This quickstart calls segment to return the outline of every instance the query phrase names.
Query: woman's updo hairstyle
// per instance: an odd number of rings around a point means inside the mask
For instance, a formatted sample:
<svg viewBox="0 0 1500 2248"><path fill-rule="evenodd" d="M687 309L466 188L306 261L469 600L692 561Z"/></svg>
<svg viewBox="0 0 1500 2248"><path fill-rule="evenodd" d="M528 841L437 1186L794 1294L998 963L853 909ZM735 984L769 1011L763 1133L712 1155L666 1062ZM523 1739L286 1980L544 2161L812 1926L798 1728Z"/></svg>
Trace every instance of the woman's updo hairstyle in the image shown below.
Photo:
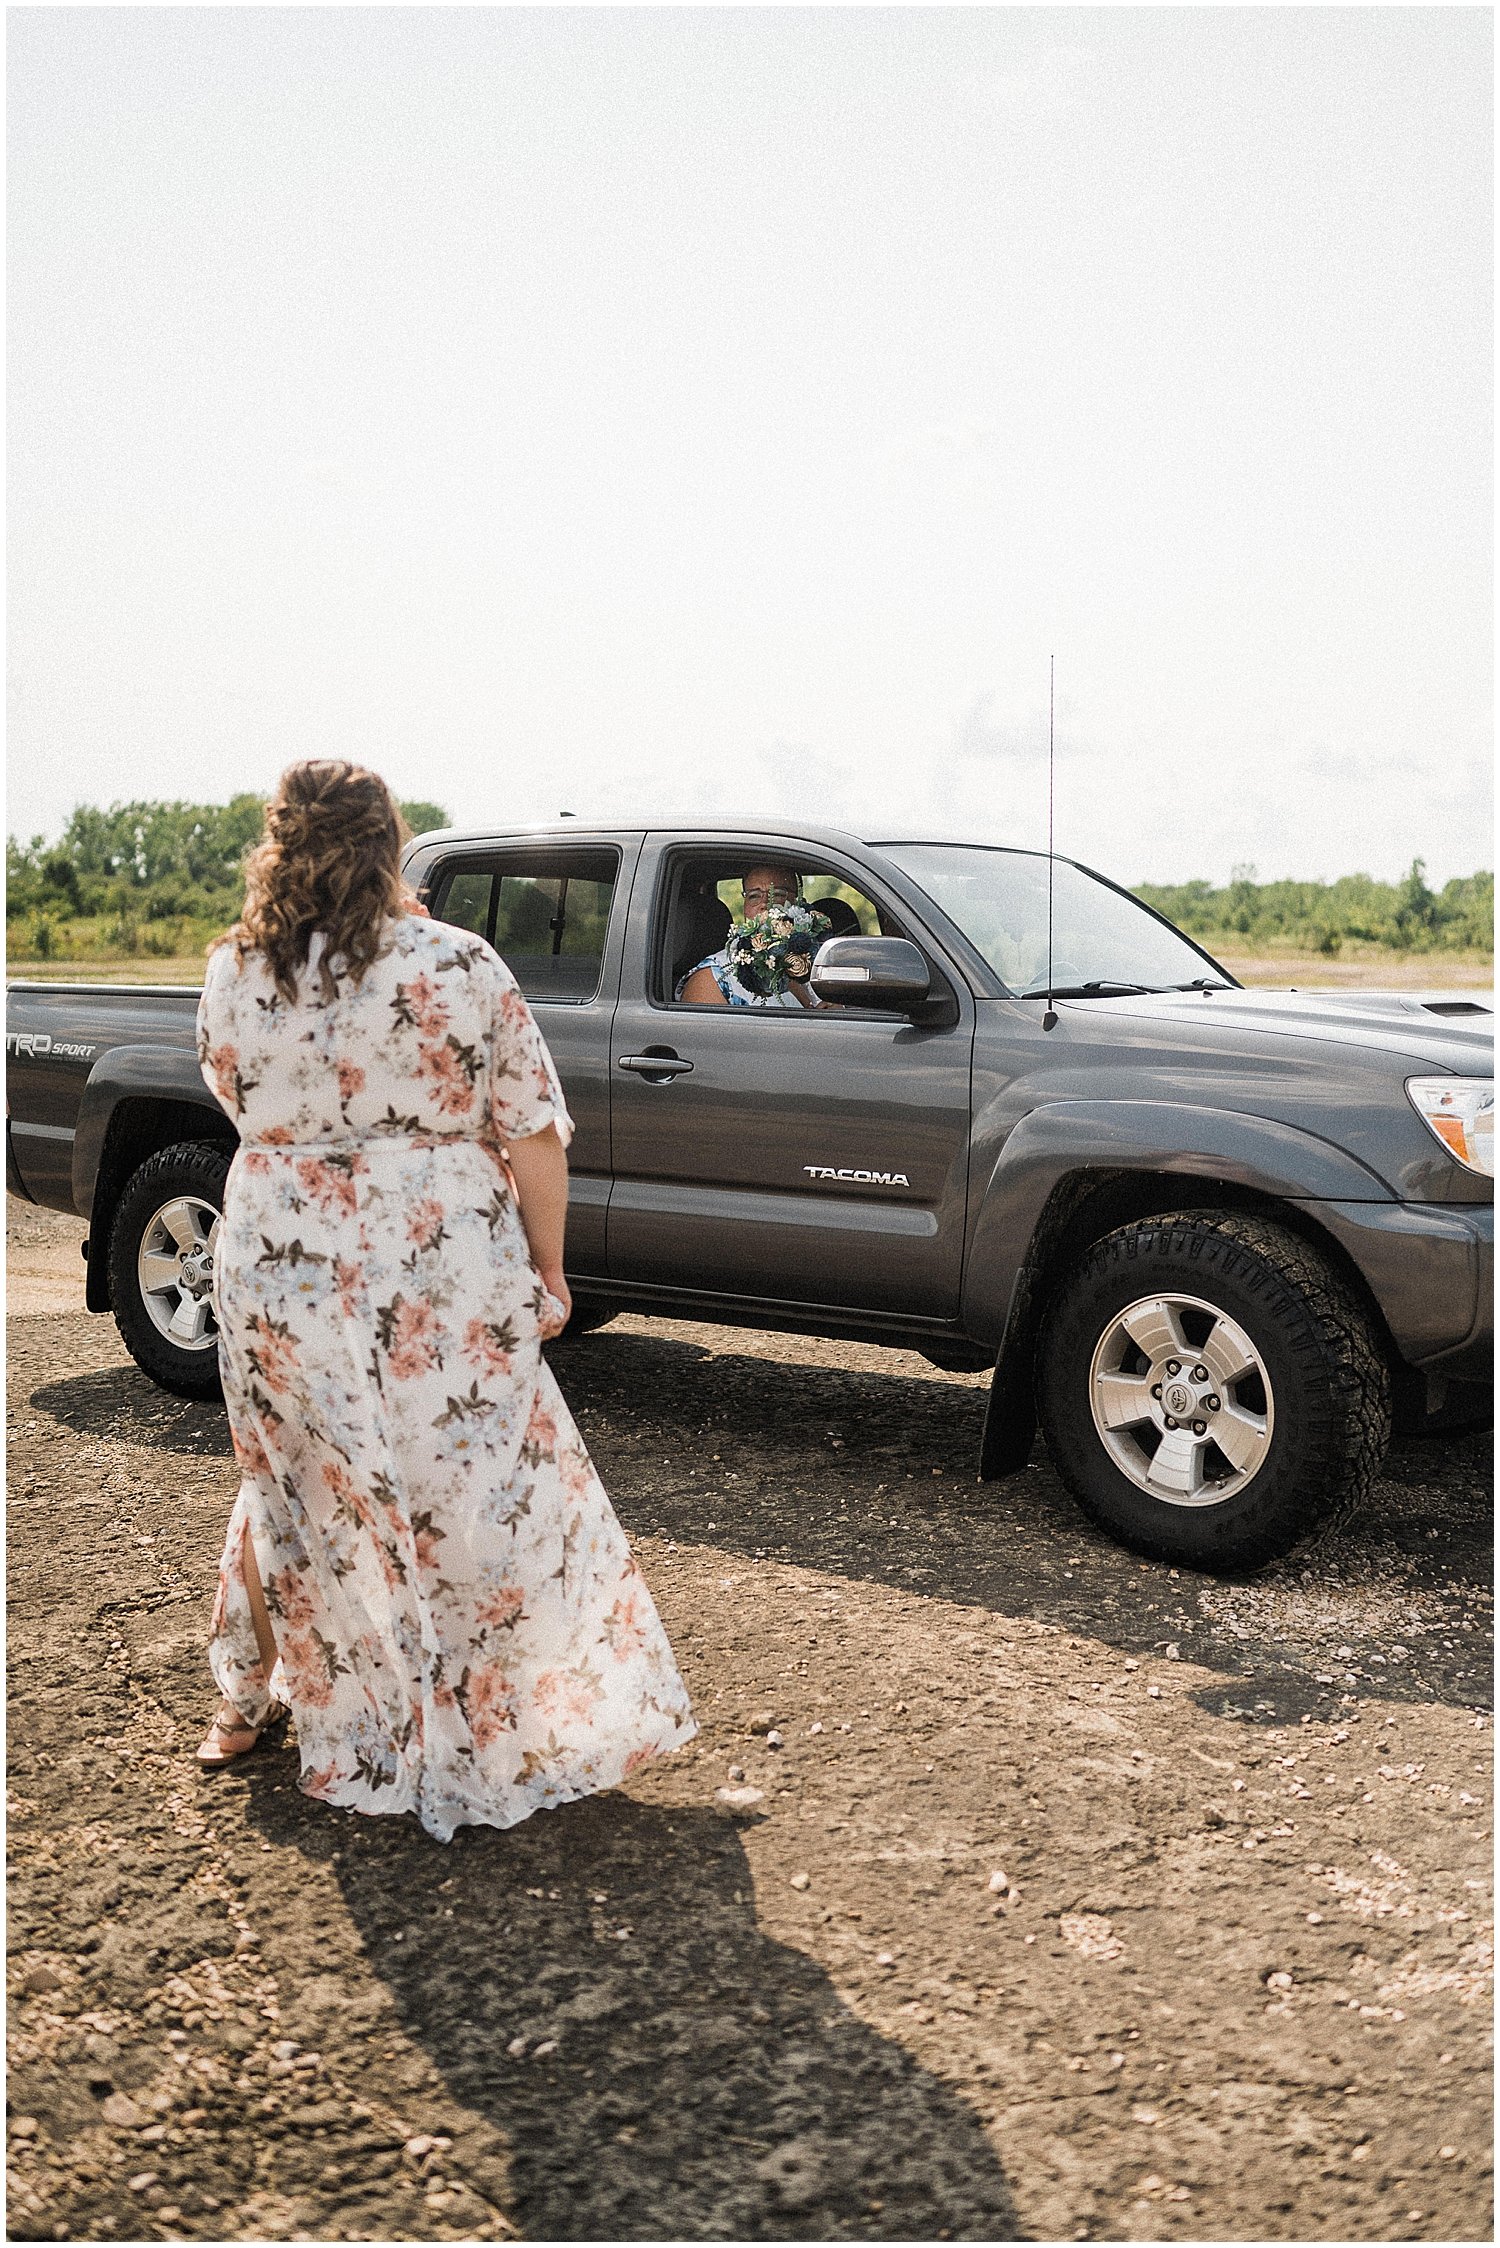
<svg viewBox="0 0 1500 2248"><path fill-rule="evenodd" d="M292 1003L315 930L325 939L318 969L323 998L334 999L341 975L358 982L381 950L386 922L411 905L400 874L400 853L410 833L388 788L378 775L349 761L315 759L288 767L266 812L263 836L246 860L246 897L240 920L227 937L242 957L254 951L264 956L280 995Z"/></svg>

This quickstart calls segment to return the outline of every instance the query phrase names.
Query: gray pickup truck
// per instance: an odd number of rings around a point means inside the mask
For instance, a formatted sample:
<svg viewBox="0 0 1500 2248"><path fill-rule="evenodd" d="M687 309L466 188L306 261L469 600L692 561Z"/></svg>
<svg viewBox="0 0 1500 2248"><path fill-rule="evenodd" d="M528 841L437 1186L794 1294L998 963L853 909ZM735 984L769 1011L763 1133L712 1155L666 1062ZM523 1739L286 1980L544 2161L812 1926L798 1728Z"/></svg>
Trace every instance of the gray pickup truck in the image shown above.
<svg viewBox="0 0 1500 2248"><path fill-rule="evenodd" d="M1490 1398L1493 1138L1492 1009L1483 996L1247 991L1174 927L1103 877L1063 857L930 841L871 841L803 824L614 828L566 820L544 829L426 835L409 847L407 875L436 918L484 934L516 973L554 1053L575 1119L567 1263L581 1332L625 1309L909 1346L944 1369L993 1369L978 1470L993 1479L1024 1465L1040 1424L1055 1466L1090 1517L1144 1553L1211 1570L1243 1570L1279 1554L1366 1494L1392 1430L1478 1422ZM193 1057L196 993L180 988L16 983L9 987L7 1177L14 1192L89 1220L87 1295L155 1380L188 1397L216 1393L213 1240L234 1138ZM721 951L751 869L789 874L832 925L812 968L813 1005L689 1005L678 995L691 970Z"/></svg>

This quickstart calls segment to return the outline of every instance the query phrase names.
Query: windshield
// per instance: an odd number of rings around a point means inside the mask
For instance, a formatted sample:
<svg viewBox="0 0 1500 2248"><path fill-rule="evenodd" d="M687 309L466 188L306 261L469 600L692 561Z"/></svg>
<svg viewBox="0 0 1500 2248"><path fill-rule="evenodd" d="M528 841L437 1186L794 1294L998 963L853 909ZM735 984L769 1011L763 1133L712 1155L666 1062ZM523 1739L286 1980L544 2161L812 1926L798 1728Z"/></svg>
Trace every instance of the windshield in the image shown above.
<svg viewBox="0 0 1500 2248"><path fill-rule="evenodd" d="M1047 983L1047 859L1044 854L935 844L897 843L878 847L930 895L1015 994L1042 993ZM1204 980L1225 981L1193 945L1136 901L1067 860L1054 859L1053 987L1076 992L1084 987L1169 989Z"/></svg>

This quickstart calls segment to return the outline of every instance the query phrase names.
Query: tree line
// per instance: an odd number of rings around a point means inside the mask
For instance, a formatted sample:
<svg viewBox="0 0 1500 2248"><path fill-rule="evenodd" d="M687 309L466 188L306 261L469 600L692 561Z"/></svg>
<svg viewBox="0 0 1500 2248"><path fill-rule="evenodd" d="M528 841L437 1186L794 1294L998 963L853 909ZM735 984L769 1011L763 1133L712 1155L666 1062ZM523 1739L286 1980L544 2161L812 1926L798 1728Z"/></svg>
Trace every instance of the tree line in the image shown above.
<svg viewBox="0 0 1500 2248"><path fill-rule="evenodd" d="M1403 880L1390 884L1359 873L1329 883L1286 880L1259 883L1253 866L1235 868L1228 885L1217 889L1204 880L1173 886L1138 884L1134 893L1193 936L1243 939L1253 947L1280 939L1306 951L1336 956L1346 942L1366 942L1401 951L1462 950L1493 952L1494 880L1492 871L1451 879L1438 892L1428 886L1424 861L1415 858Z"/></svg>
<svg viewBox="0 0 1500 2248"><path fill-rule="evenodd" d="M12 960L197 954L237 917L243 899L243 857L261 833L265 798L246 792L219 806L161 801L78 807L55 843L41 837L7 843L7 920ZM1483 871L1431 889L1419 858L1400 882L1387 883L1359 873L1332 882L1258 881L1254 867L1237 867L1223 888L1202 880L1176 885L1137 884L1135 894L1193 935L1255 946L1277 941L1332 956L1348 941L1406 950L1493 950L1493 874ZM400 808L414 833L450 825L448 812L435 802L409 801Z"/></svg>
<svg viewBox="0 0 1500 2248"><path fill-rule="evenodd" d="M198 952L237 918L244 897L243 861L262 831L266 798L245 792L222 804L151 801L76 808L58 840L7 838L7 945L12 958L73 958L184 954ZM448 826L451 818L440 804L414 800L400 805L412 833Z"/></svg>

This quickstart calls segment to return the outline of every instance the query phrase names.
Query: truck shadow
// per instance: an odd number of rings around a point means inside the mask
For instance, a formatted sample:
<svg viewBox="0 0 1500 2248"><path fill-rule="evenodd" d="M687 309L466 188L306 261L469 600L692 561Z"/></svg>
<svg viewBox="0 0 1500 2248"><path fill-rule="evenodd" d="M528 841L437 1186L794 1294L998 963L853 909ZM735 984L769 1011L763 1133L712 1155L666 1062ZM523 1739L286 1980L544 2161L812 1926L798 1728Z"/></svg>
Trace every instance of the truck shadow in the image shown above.
<svg viewBox="0 0 1500 2248"><path fill-rule="evenodd" d="M531 2239L1021 2238L1003 2171L974 2113L933 2075L851 2012L816 1965L756 1927L752 1879L735 1817L698 1808L666 1809L612 1794L539 1815L507 1832L468 1828L442 1851L410 1819L339 1819L271 1779L269 1763L247 1774L250 1821L269 1839L331 1868L362 1946L361 1972L386 1986L406 2035L426 2054L442 2083L423 2094L422 2110L443 2115L443 2092L465 2112L438 2127L458 2137L449 2174L468 2178ZM332 1962L311 1952L300 1978L304 2015L284 2005L282 2027L328 2054L341 2035L379 2045L374 2023L350 2020L346 1974L319 2000Z"/></svg>
<svg viewBox="0 0 1500 2248"><path fill-rule="evenodd" d="M1475 1623L1493 1584L1492 1441L1488 1433L1394 1444L1370 1506L1320 1542L1238 1584L1141 1560L1092 1528L1052 1470L1040 1441L1022 1475L981 1486L975 1468L987 1391L982 1380L800 1364L795 1336L777 1358L612 1328L553 1352L554 1369L628 1529L790 1562L1006 1614L1034 1616L1138 1654L1169 1650L1223 1673L1227 1690L1204 1689L1202 1703L1216 1715L1269 1726L1332 1707L1341 1692L1492 1707L1488 1644ZM1406 1649L1399 1664L1367 1662L1360 1640L1371 1609L1389 1610L1390 1636ZM1424 1607L1408 1633L1400 1621L1414 1598Z"/></svg>
<svg viewBox="0 0 1500 2248"><path fill-rule="evenodd" d="M29 1402L77 1433L93 1440L105 1439L185 1456L233 1458L233 1450L223 1406L181 1399L159 1388L133 1364L91 1371L46 1384L32 1393Z"/></svg>

